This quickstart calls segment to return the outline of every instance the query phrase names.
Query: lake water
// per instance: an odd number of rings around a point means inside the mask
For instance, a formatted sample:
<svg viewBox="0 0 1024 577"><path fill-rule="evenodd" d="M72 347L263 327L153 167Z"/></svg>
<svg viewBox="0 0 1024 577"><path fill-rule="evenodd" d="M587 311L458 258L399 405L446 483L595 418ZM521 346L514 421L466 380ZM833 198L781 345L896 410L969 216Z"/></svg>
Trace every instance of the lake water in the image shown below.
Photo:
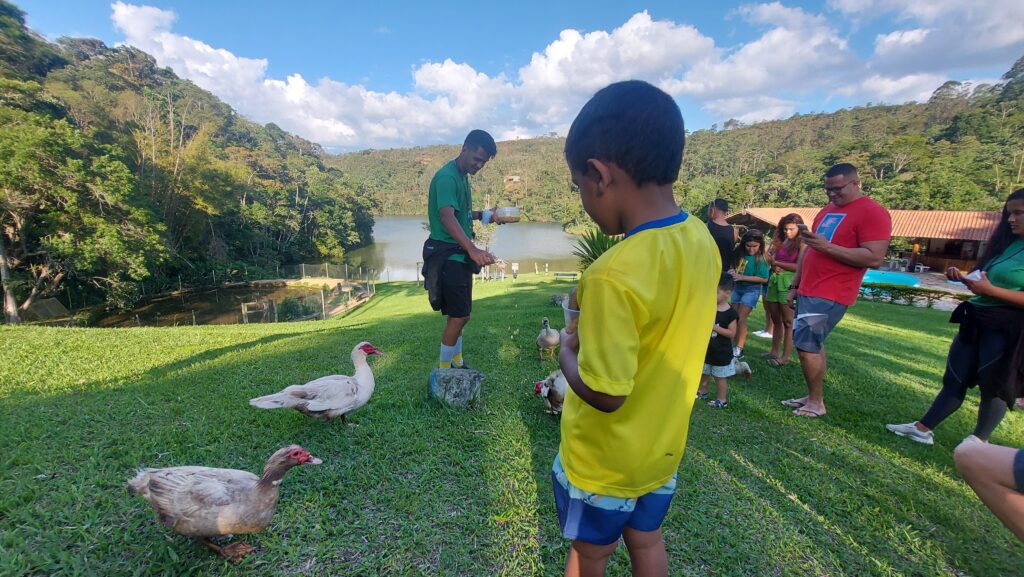
<svg viewBox="0 0 1024 577"><path fill-rule="evenodd" d="M417 280L417 263L422 261L422 246L429 233L425 226L427 216L376 216L373 234L375 239L372 245L349 252L345 257L349 264L377 271L377 278L382 281L403 280ZM521 222L497 226L491 241L490 251L497 257L509 263L519 262L520 272L534 272L534 264L542 272L546 264L549 271L576 271L578 266L576 257L572 254L575 237L564 232L559 224Z"/></svg>

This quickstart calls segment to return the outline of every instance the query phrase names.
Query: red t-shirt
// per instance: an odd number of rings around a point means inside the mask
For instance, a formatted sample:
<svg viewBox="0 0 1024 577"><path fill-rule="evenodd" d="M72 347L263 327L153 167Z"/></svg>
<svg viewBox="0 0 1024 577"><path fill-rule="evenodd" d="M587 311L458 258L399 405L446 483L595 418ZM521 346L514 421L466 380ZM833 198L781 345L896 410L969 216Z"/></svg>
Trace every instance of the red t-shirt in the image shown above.
<svg viewBox="0 0 1024 577"><path fill-rule="evenodd" d="M831 203L821 210L814 219L813 226L814 233L823 236L835 245L848 248L856 248L868 241L891 240L891 218L887 210L869 197L864 196L842 207L838 207ZM850 266L809 247L805 254L801 268L798 295L825 298L847 306L855 303L866 268Z"/></svg>

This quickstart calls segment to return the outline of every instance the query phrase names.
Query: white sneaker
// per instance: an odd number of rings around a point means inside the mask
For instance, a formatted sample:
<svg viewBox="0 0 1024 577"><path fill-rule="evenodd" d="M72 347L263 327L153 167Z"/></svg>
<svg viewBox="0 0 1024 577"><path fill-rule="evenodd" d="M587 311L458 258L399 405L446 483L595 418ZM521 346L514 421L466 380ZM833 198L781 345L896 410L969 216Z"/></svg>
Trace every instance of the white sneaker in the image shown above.
<svg viewBox="0 0 1024 577"><path fill-rule="evenodd" d="M903 424L887 424L886 428L890 431L900 436L906 437L923 444L930 445L934 443L932 431L923 432L917 429L914 422Z"/></svg>
<svg viewBox="0 0 1024 577"><path fill-rule="evenodd" d="M764 330L760 330L752 333L753 335L761 338L770 339L772 338L772 334Z"/></svg>

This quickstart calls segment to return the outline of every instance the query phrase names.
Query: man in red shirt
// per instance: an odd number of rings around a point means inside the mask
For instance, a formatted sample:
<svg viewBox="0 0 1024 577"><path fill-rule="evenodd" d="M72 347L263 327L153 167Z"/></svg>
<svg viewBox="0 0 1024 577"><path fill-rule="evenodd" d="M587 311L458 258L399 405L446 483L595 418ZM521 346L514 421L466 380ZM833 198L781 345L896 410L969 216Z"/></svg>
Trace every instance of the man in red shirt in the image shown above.
<svg viewBox="0 0 1024 577"><path fill-rule="evenodd" d="M883 262L891 236L891 219L887 210L863 194L856 168L848 163L834 165L825 174L825 189L830 203L815 216L812 229L801 231L802 240L810 248L800 257L795 275L790 285L787 299L791 307L795 303L794 344L797 349L808 390L808 396L783 401L784 406L793 407L795 416L820 417L826 413L823 397L823 384L826 367L824 341L856 299L866 268L879 266Z"/></svg>

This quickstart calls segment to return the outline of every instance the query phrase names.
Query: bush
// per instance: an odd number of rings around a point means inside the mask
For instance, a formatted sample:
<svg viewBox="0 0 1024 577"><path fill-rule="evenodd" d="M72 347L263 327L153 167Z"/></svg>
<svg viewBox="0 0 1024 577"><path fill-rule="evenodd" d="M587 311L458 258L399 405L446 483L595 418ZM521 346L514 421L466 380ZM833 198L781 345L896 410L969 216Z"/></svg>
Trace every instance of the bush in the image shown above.
<svg viewBox="0 0 1024 577"><path fill-rule="evenodd" d="M306 305L302 300L293 297L289 297L282 300L277 307L277 321L290 321L302 318L310 315L315 312L313 308Z"/></svg>
<svg viewBox="0 0 1024 577"><path fill-rule="evenodd" d="M886 302L897 304L912 305L920 299L924 300L926 308L933 308L936 302L948 298L954 298L958 300L965 300L973 295L965 295L939 290L898 284L882 283L863 283L860 288L860 296L870 300Z"/></svg>

